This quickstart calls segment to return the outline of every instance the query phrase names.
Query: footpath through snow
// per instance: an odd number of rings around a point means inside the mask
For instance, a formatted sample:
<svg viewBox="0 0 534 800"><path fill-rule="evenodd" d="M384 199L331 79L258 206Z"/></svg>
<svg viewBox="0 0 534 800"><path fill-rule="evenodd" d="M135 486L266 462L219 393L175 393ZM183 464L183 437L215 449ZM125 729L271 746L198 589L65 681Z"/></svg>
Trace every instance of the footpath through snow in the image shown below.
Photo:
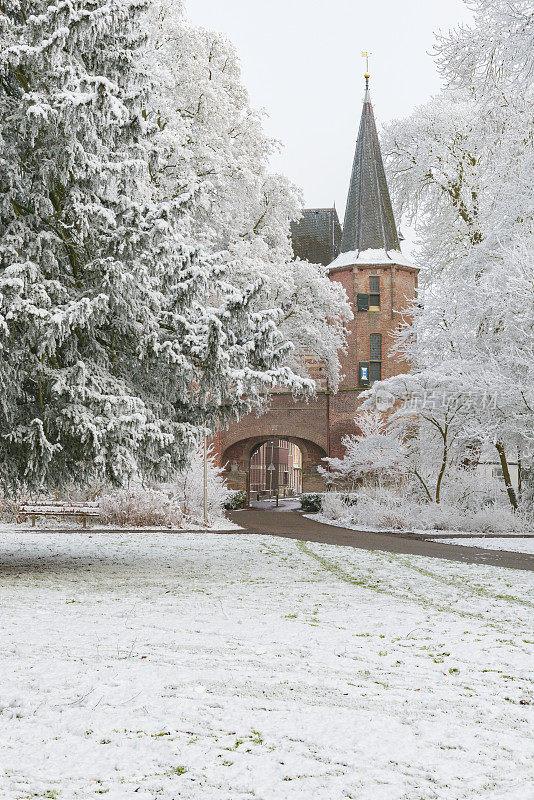
<svg viewBox="0 0 534 800"><path fill-rule="evenodd" d="M7 800L34 798L132 800L230 800L463 800L525 800L534 797L533 694L532 690L534 578L530 573L275 538L242 535L116 533L42 534L0 532L1 603L0 652L2 681L0 686L1 796Z"/></svg>

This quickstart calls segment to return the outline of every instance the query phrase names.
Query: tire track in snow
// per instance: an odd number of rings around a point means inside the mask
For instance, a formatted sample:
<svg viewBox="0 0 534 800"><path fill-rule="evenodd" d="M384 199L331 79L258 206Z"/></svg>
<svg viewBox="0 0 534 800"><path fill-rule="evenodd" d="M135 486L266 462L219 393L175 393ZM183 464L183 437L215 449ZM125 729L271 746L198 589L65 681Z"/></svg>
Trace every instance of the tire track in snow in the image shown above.
<svg viewBox="0 0 534 800"><path fill-rule="evenodd" d="M450 605L446 606L437 603L427 597L419 596L413 592L409 594L389 587L380 586L364 576L354 576L328 558L313 551L309 544L297 539L296 544L299 551L315 560L326 570L345 582L372 591L388 595L403 600L423 604L427 607L431 607L443 613L453 613L466 618L481 620L487 625L502 633L508 632L504 620L502 625L489 620L482 614L458 609ZM532 606L530 602L501 595L497 596L481 590L477 591L467 584L462 585L444 578L442 582L439 576L423 568L419 568L401 559L401 564L406 567L418 571L447 585L469 590L473 594L477 594L496 601L503 601L518 602L523 605ZM397 561L399 557L384 557L388 563L393 564Z"/></svg>

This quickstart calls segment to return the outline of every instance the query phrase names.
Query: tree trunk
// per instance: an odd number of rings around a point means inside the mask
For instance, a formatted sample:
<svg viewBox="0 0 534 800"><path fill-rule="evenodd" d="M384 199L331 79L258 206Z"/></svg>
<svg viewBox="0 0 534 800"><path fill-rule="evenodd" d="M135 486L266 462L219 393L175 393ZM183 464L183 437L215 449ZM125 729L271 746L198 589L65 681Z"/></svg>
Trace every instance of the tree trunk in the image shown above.
<svg viewBox="0 0 534 800"><path fill-rule="evenodd" d="M444 441L443 446L443 452L441 468L437 479L435 500L438 505L440 502L440 496L441 486L445 472L447 467L448 457L448 449L446 437L446 434L442 436Z"/></svg>
<svg viewBox="0 0 534 800"><path fill-rule="evenodd" d="M418 469L414 469L414 474L420 482L422 485L430 502L434 501L433 500L427 485L423 478L422 477L417 470Z"/></svg>
<svg viewBox="0 0 534 800"><path fill-rule="evenodd" d="M518 507L518 503L515 491L512 484L510 473L504 447L500 441L495 444L498 453L503 473L503 477L510 502L515 511Z"/></svg>
<svg viewBox="0 0 534 800"><path fill-rule="evenodd" d="M518 501L521 502L522 496L522 465L521 452L518 447Z"/></svg>

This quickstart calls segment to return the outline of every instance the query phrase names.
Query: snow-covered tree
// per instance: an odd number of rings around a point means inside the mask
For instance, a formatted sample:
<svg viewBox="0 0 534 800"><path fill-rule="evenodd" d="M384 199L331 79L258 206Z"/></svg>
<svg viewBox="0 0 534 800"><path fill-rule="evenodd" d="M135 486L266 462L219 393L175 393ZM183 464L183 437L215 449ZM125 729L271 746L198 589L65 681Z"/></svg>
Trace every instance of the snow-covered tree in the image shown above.
<svg viewBox="0 0 534 800"><path fill-rule="evenodd" d="M144 0L70 0L53 6L42 0L9 0L0 8L0 113L2 120L0 171L0 467L3 484L58 485L68 481L83 482L96 475L119 483L134 472L162 477L182 465L200 430L250 410L274 384L310 389L286 367L290 347L277 330L280 313L255 307L260 283L248 282L241 292L226 281L223 260L205 256L192 235L197 187L187 179L173 195L160 192L157 182L173 140L165 141L145 110L152 86L143 64L145 43L142 24L148 10Z"/></svg>
<svg viewBox="0 0 534 800"><path fill-rule="evenodd" d="M467 390L460 379L453 381L447 373L441 376L437 369L397 375L375 384L362 395L361 411L355 421L360 433L345 437L343 443L347 451L342 459L328 458L329 471L324 471L325 478L335 483L363 481L365 485L376 483L380 486L395 483L401 477L405 489L412 488L421 497L428 501L440 504L444 491L450 495L451 484L468 481L465 471L477 466L484 441L488 441L487 423L497 415L494 395L487 392L481 395L475 390Z"/></svg>
<svg viewBox="0 0 534 800"><path fill-rule="evenodd" d="M408 473L407 449L397 429L384 414L374 408L369 408L359 412L354 421L357 432L344 437L342 441L345 452L343 458L326 458L327 469L320 467L319 470L328 483L354 486L363 480L367 483L375 483L380 486L386 483L391 483Z"/></svg>
<svg viewBox="0 0 534 800"><path fill-rule="evenodd" d="M192 234L211 253L220 253L228 266L225 277L240 290L261 277L262 288L256 299L256 309L278 308L281 312L279 332L296 347L289 362L293 369L304 370L303 353L312 354L324 363L332 387L336 388L339 381L339 352L345 344L344 323L352 316L341 284L329 280L323 267L294 260L290 239L290 221L299 218L302 203L299 191L283 176L269 173L269 159L280 145L264 133L262 114L252 109L241 77L239 61L233 46L224 35L192 25L186 19L181 5L165 0L156 0L147 19L151 48L147 55L150 72L156 77L157 88L150 98L150 114L158 123L162 140L166 141L168 157L158 176L161 190L167 197L195 189L199 200L195 205Z"/></svg>
<svg viewBox="0 0 534 800"><path fill-rule="evenodd" d="M394 192L399 206L417 221L421 247L418 258L422 271L422 308L413 308L414 326L402 332L398 348L416 371L433 375L436 381L447 383L454 396L488 398L471 406L470 425L473 437L493 443L497 449L512 506L518 504L509 477L507 458L519 450L524 458L532 457L534 421L534 328L532 318L534 297L532 185L534 181L534 140L532 118L534 55L532 47L534 16L526 3L495 0L477 0L471 4L475 12L474 24L437 39L438 62L448 84L442 93L404 121L389 126L386 148L394 176Z"/></svg>
<svg viewBox="0 0 534 800"><path fill-rule="evenodd" d="M482 171L489 154L482 149L483 123L474 114L473 103L465 93L445 92L420 107L406 120L392 122L386 129L383 145L392 175L392 192L400 214L412 224L416 225L421 251L418 259L425 271L434 275L456 269L459 262L474 245L481 241L482 235L479 208L484 182Z"/></svg>
<svg viewBox="0 0 534 800"><path fill-rule="evenodd" d="M473 445L471 425L473 406L484 403L484 398L473 397L465 392L461 386L450 381L448 376L440 377L437 371L429 370L422 372L398 375L374 384L363 396L362 413L375 414L378 424L385 425L390 437L399 443L399 456L404 471L423 492L427 500L440 503L443 485L450 471L457 467L469 457ZM384 397L389 401L384 410Z"/></svg>
<svg viewBox="0 0 534 800"><path fill-rule="evenodd" d="M392 122L387 128L384 144L389 167L395 177L392 186L397 205L419 227L421 250L419 260L430 278L444 268L467 277L466 261L473 262L473 276L478 275L493 250L516 245L532 222L533 123L534 75L534 14L530 3L525 0L474 0L468 4L474 13L474 24L437 37L436 58L447 85L444 90L405 120Z"/></svg>
<svg viewBox="0 0 534 800"><path fill-rule="evenodd" d="M449 86L475 89L478 97L492 98L494 102L510 103L514 97L531 95L534 59L534 11L530 0L469 0L468 5L474 16L473 24L436 37L436 53L438 65Z"/></svg>

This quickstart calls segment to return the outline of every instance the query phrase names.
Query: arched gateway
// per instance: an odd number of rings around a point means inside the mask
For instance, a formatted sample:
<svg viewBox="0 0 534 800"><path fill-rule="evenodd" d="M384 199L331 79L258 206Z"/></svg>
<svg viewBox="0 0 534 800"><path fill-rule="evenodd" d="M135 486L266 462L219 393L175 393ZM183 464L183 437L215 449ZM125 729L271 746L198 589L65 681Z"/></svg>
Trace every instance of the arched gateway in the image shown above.
<svg viewBox="0 0 534 800"><path fill-rule="evenodd" d="M327 266L330 279L343 284L355 317L347 326L347 351L341 355L343 380L337 393L333 394L324 378L323 367L308 356L306 360L317 385L316 397L308 402L293 398L289 392L277 391L270 395L269 410L261 417L251 414L217 434L214 441L222 466L226 468L230 487L240 489L248 487L251 454L258 445L275 437L297 444L302 451L302 491L319 491L325 487L317 467L325 456L341 457L344 452L343 437L355 431L354 420L360 401L361 393L375 381L408 371L408 365L397 360L391 351L392 335L406 318L403 311L409 300L416 298L418 270L400 253L400 237L394 219L368 87L369 76L365 75L366 88L342 232L335 209L306 209L300 221L292 226L292 238L295 255L305 260Z"/></svg>
<svg viewBox="0 0 534 800"><path fill-rule="evenodd" d="M240 440L227 447L222 456L222 463L229 489L249 490L251 495L298 494L302 492L320 491L324 484L318 472L318 467L326 455L326 451L316 443L299 437L285 435L277 436L262 435ZM292 456L298 454L300 476L292 476L290 471L298 469L292 464L287 464L287 472L281 462L281 455L285 450ZM254 458L265 445L266 460L254 466ZM286 483L283 478L286 473L288 477ZM287 444L295 446L288 449ZM264 480L263 471L267 473Z"/></svg>

